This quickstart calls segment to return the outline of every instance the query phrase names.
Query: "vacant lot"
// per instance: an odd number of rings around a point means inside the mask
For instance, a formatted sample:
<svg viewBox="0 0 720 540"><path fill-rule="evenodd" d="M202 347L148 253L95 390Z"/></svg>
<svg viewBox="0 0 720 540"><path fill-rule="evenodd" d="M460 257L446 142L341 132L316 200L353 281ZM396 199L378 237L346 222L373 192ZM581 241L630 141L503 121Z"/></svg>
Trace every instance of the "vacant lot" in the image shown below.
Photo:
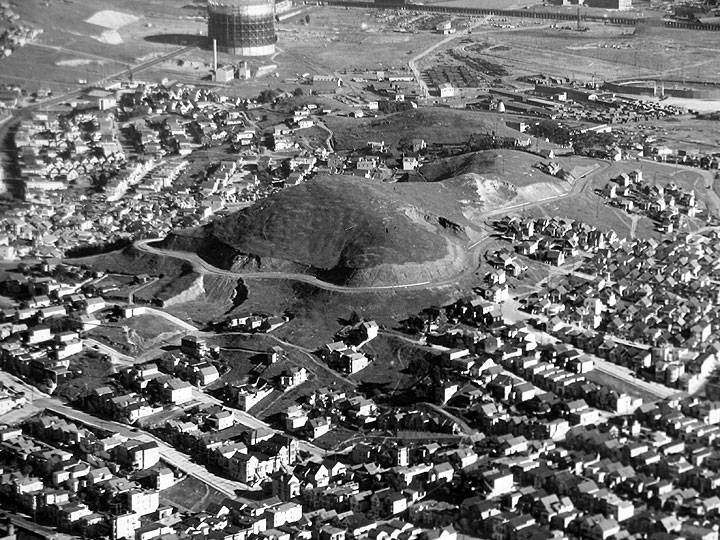
<svg viewBox="0 0 720 540"><path fill-rule="evenodd" d="M194 300L198 292L202 291L202 277L194 271L177 276L169 277L162 277L153 283L137 291L134 296L137 303L149 303L160 302L162 306L167 302L173 303L179 301Z"/></svg>
<svg viewBox="0 0 720 540"><path fill-rule="evenodd" d="M358 431L352 431L343 427L335 427L328 433L312 441L314 445L329 451L335 451L340 450L355 437L358 435Z"/></svg>
<svg viewBox="0 0 720 540"><path fill-rule="evenodd" d="M184 479L173 486L161 492L160 497L162 504L169 504L176 507L181 511L190 512L194 513L204 510L211 503L220 503L227 497L221 492L216 490L194 477L189 476Z"/></svg>
<svg viewBox="0 0 720 540"><path fill-rule="evenodd" d="M375 362L351 377L361 383L361 387L373 397L391 403L403 404L426 400L423 394L415 392L416 386L424 381L419 378L421 374L431 378L430 372L425 368L433 363L436 355L427 348L414 345L396 337L386 335L382 335L364 346L363 351L375 357Z"/></svg>
<svg viewBox="0 0 720 540"><path fill-rule="evenodd" d="M142 315L96 328L89 332L90 336L125 354L137 355L161 343L182 332L178 327L162 318L150 315Z"/></svg>

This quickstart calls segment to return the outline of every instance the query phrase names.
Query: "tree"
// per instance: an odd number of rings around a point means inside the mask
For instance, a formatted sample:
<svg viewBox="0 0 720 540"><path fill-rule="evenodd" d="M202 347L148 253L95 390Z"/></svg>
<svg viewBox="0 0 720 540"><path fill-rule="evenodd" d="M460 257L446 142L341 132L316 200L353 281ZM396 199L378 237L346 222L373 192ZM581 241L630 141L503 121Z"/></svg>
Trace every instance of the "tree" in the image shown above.
<svg viewBox="0 0 720 540"><path fill-rule="evenodd" d="M293 96L298 97L300 97L304 95L304 91L301 87L297 87L293 92Z"/></svg>
<svg viewBox="0 0 720 540"><path fill-rule="evenodd" d="M306 24L309 24L310 22L310 15L308 14L306 14L305 19Z"/></svg>
<svg viewBox="0 0 720 540"><path fill-rule="evenodd" d="M258 101L262 103L269 103L275 100L277 96L277 92L271 89L266 89L261 91L258 97Z"/></svg>

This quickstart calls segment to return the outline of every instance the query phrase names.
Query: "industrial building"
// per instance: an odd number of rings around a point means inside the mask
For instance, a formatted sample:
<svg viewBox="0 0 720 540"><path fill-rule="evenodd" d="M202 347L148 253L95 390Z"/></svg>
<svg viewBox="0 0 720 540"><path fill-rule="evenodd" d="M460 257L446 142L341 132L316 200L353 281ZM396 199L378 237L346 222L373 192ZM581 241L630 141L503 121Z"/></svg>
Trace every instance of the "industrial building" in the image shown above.
<svg viewBox="0 0 720 540"><path fill-rule="evenodd" d="M276 39L275 26L275 0L208 0L208 39L217 41L217 46L220 51L241 56L264 56L274 54Z"/></svg>
<svg viewBox="0 0 720 540"><path fill-rule="evenodd" d="M235 68L232 66L220 66L215 69L215 81L218 82L223 82L221 83L232 81L235 77Z"/></svg>
<svg viewBox="0 0 720 540"><path fill-rule="evenodd" d="M550 4L567 6L574 5L583 5L587 7L596 8L618 10L627 10L632 9L632 0L551 0Z"/></svg>

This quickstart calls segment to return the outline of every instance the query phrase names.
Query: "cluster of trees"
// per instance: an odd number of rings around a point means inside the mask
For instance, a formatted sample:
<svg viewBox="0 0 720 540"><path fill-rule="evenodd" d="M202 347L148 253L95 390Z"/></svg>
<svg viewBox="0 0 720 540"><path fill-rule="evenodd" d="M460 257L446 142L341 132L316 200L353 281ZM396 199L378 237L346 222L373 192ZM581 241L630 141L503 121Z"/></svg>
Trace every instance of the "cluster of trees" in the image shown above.
<svg viewBox="0 0 720 540"><path fill-rule="evenodd" d="M578 134L573 141L573 144L576 154L591 156L604 153L605 149L610 146L615 142L614 136L609 133L601 133L589 132L582 134Z"/></svg>
<svg viewBox="0 0 720 540"><path fill-rule="evenodd" d="M532 135L539 138L545 138L552 142L562 145L569 145L572 141L572 133L570 129L553 120L546 119L539 122L530 127L529 132Z"/></svg>

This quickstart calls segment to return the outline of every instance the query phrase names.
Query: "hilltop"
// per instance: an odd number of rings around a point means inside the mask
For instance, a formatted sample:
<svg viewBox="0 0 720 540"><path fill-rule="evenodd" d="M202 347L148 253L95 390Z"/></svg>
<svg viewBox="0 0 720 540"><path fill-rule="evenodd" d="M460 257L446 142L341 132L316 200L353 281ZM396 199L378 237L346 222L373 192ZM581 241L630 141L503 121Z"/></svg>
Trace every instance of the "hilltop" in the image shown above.
<svg viewBox="0 0 720 540"><path fill-rule="evenodd" d="M473 195L472 186L432 184L374 184L350 177L326 176L279 192L253 206L216 221L198 231L172 234L165 242L167 246L177 249L192 249L215 264L238 271L259 270L308 273L324 280L343 285L395 285L446 279L464 270L469 262L465 248L473 232L472 227L459 210L456 201ZM220 257L212 257L212 253L222 253Z"/></svg>

